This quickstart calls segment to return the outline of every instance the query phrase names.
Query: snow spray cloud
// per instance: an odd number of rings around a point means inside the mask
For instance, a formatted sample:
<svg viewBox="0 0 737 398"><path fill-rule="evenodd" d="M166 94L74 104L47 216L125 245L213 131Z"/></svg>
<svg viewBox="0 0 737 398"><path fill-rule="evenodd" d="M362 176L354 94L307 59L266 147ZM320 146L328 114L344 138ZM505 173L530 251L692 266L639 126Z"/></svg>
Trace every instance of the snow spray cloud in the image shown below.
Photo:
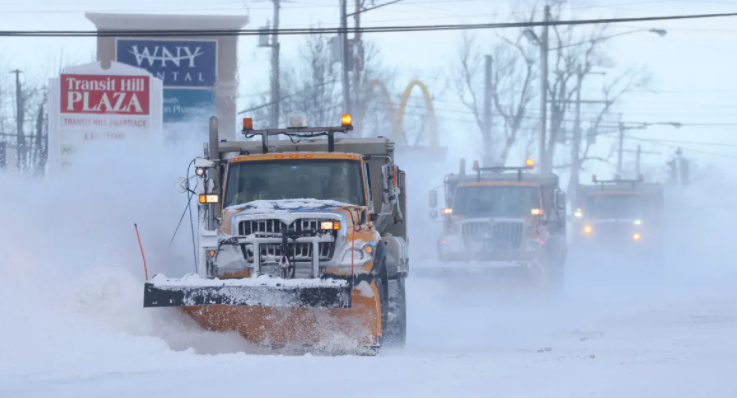
<svg viewBox="0 0 737 398"><path fill-rule="evenodd" d="M189 215L185 216L176 238L170 245L170 240L187 204L187 195L175 191L175 179L184 176L192 159L202 154L202 142L206 142L206 131L192 131L185 140L166 144L158 137L145 140L95 145L95 150L80 150L74 157L73 164L60 175L43 180L29 179L7 174L0 175L0 184L11 189L0 198L0 271L4 277L0 280L0 289L16 302L28 306L26 313L32 315L51 306L76 316L82 314L89 320L110 328L138 335L164 335L173 328L157 317L164 315L164 311L146 311L141 306L144 276L143 262L134 226L137 222L147 260L149 277L159 272L176 277L195 270ZM192 217L196 223L197 207L192 205ZM177 340L169 344L183 342L182 336L174 336Z"/></svg>

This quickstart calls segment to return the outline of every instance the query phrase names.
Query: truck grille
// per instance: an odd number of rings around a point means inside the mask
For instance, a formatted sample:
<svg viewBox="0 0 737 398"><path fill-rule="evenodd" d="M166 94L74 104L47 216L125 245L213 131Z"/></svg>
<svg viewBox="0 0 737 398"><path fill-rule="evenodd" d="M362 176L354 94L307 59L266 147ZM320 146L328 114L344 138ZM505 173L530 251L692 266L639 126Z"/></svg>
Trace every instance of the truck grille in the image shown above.
<svg viewBox="0 0 737 398"><path fill-rule="evenodd" d="M263 219L259 220L242 220L238 226L239 235L246 236L256 233L280 233L284 231L300 232L312 230L319 231L321 221L336 221L332 219L297 219L288 225L279 219ZM295 278L312 278L312 266L313 244L308 242L299 242L289 241L286 246L288 259L295 261ZM259 243L259 262L263 273L278 275L278 264L284 255L282 243ZM318 256L319 262L326 262L331 260L335 253L336 243L338 236L338 231L332 230L333 242L318 242L319 251ZM254 263L254 244L247 244L243 250L244 257L248 263Z"/></svg>
<svg viewBox="0 0 737 398"><path fill-rule="evenodd" d="M291 260L292 258L297 262L312 262L312 257L313 247L312 243L291 242L287 244L287 255ZM278 243L259 244L260 258L260 264L271 262L278 262L283 255L282 244ZM329 261L333 256L335 248L334 242L318 242L319 250L318 256L320 261ZM250 263L254 261L253 245L247 245L246 252L246 260Z"/></svg>
<svg viewBox="0 0 737 398"><path fill-rule="evenodd" d="M239 225L239 235L246 236L255 233L279 233L286 229L286 224L278 219L266 219L264 220L249 220L241 221ZM319 230L321 220L322 221L335 221L333 220L307 219L297 219L288 226L288 230L300 232L310 230Z"/></svg>
<svg viewBox="0 0 737 398"><path fill-rule="evenodd" d="M631 223L617 222L612 223L595 223L593 226L594 237L605 240L631 239L632 234L636 231Z"/></svg>
<svg viewBox="0 0 737 398"><path fill-rule="evenodd" d="M491 249L505 249L512 250L519 249L522 243L524 235L524 221L498 221L494 222L482 221L478 222L467 222L463 223L461 232L464 241L468 243L475 242L483 242L488 244L484 247Z"/></svg>

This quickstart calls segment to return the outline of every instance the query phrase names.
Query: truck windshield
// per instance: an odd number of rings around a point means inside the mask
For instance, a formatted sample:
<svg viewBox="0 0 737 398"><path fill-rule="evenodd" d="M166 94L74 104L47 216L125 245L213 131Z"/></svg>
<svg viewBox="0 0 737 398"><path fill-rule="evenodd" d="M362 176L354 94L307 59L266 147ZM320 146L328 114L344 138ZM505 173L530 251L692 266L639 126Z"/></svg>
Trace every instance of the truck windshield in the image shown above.
<svg viewBox="0 0 737 398"><path fill-rule="evenodd" d="M588 198L588 207L587 212L589 217L593 219L615 219L619 218L632 219L642 218L646 210L646 204L643 197L636 195L621 195L593 195Z"/></svg>
<svg viewBox="0 0 737 398"><path fill-rule="evenodd" d="M453 214L469 217L504 217L517 218L531 216L531 210L541 208L540 193L538 187L516 186L462 186L457 189L453 210Z"/></svg>
<svg viewBox="0 0 737 398"><path fill-rule="evenodd" d="M309 199L331 200L354 205L365 206L365 195L360 160L330 159L326 160L318 159L281 159L262 161L248 161L233 163L229 165L224 205L228 207L256 200Z"/></svg>

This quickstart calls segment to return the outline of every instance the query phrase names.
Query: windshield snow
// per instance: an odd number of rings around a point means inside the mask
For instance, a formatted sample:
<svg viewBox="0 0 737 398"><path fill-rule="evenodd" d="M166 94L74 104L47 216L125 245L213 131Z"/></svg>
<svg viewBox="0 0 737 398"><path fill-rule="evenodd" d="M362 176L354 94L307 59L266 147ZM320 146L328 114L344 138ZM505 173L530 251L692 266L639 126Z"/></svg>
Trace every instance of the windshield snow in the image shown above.
<svg viewBox="0 0 737 398"><path fill-rule="evenodd" d="M225 207L238 205L257 200L308 199L330 200L362 206L366 203L360 161L354 160L289 159L285 160L251 161L232 163L229 167L225 197Z"/></svg>
<svg viewBox="0 0 737 398"><path fill-rule="evenodd" d="M457 188L453 214L471 217L504 217L517 218L529 216L532 209L541 208L539 189L535 187L507 186L466 186Z"/></svg>

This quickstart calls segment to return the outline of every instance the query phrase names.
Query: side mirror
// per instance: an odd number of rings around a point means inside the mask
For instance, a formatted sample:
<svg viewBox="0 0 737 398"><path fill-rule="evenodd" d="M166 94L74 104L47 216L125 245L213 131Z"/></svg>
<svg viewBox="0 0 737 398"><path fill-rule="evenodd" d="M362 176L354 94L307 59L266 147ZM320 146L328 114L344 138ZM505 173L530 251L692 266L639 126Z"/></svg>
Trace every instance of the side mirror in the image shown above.
<svg viewBox="0 0 737 398"><path fill-rule="evenodd" d="M395 204L397 200L394 177L396 172L394 164L386 164L382 166L382 181L384 196L383 194L383 199L384 203L391 204Z"/></svg>
<svg viewBox="0 0 737 398"><path fill-rule="evenodd" d="M564 192L562 191L556 191L555 201L556 209L560 211L565 211L566 207L566 196Z"/></svg>
<svg viewBox="0 0 737 398"><path fill-rule="evenodd" d="M437 206L438 197L437 192L436 190L431 190L429 193L429 204L430 208L436 208Z"/></svg>
<svg viewBox="0 0 737 398"><path fill-rule="evenodd" d="M431 219L434 220L436 220L438 216L438 211L433 209L434 210L431 210L429 214Z"/></svg>
<svg viewBox="0 0 737 398"><path fill-rule="evenodd" d="M182 177L178 178L175 184L175 188L178 192L183 193L185 193L189 191L189 181L190 180L185 177Z"/></svg>

